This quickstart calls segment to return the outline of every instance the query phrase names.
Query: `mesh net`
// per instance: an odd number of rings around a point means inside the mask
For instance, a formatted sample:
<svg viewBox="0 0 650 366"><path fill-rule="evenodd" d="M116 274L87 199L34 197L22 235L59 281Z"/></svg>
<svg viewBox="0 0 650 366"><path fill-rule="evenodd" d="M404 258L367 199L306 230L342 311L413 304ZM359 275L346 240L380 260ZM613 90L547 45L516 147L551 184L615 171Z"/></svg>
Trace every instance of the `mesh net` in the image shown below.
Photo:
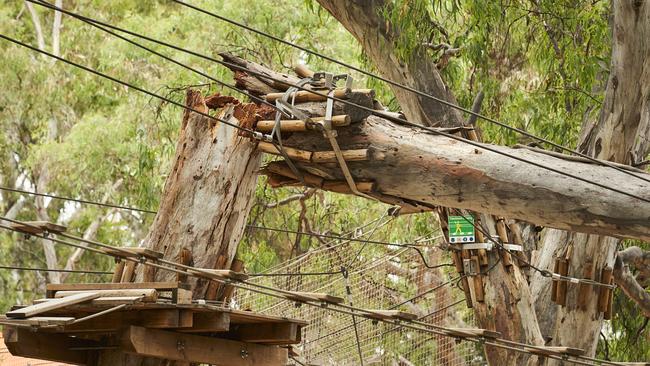
<svg viewBox="0 0 650 366"><path fill-rule="evenodd" d="M474 325L473 313L465 307L463 292L457 288L457 275L450 266L433 269L425 268L420 256L413 248L395 247L368 250L363 244L354 244L348 242L317 249L268 270L265 274L270 276L254 277L250 282L291 291L324 293L344 298L346 304L365 309L394 309L414 313L424 322L452 327L470 327ZM303 330L301 343L293 346L299 355L293 363L309 365L359 365L362 356L364 365L480 365L484 363L479 350L471 343L456 343L453 339L381 322L377 322L308 305L297 306L294 302L239 289L231 302L232 307L308 321ZM450 262L443 250L430 246L423 246L421 250L428 263ZM297 275L297 273L332 272L318 275ZM348 271L347 279L340 270L343 266Z"/></svg>

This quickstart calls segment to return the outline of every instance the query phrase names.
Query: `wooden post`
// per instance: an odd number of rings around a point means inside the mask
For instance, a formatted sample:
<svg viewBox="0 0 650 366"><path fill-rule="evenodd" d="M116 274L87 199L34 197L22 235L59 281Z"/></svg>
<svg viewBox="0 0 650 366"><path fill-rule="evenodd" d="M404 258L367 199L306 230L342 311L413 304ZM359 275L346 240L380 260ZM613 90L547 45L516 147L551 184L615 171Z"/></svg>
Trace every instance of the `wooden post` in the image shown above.
<svg viewBox="0 0 650 366"><path fill-rule="evenodd" d="M184 265L190 265L192 260L192 256L191 251L187 248L183 248L180 253L179 263L183 264ZM187 280L187 275L181 274L177 274L177 281L182 282L186 282Z"/></svg>
<svg viewBox="0 0 650 366"><path fill-rule="evenodd" d="M224 288L223 294L221 297L223 302L228 302L234 291L234 286L230 285L225 285ZM244 262L236 258L235 258L232 263L231 268L232 271L238 272L242 272L244 268Z"/></svg>
<svg viewBox="0 0 650 366"><path fill-rule="evenodd" d="M115 283L119 283L121 280L123 273L125 265L125 261L124 260L120 260L116 263L115 267L111 282Z"/></svg>
<svg viewBox="0 0 650 366"><path fill-rule="evenodd" d="M566 306L567 282L563 280L553 282L557 282L556 289L556 303L561 306ZM568 260L563 258L559 258L558 273L563 276L565 276L568 274L569 264Z"/></svg>
<svg viewBox="0 0 650 366"><path fill-rule="evenodd" d="M584 311L587 310L589 304L592 299L591 293L594 286L583 283L579 284L578 298L577 305L578 303L578 308ZM583 278L591 280L593 279L594 263L590 261L586 262L584 267Z"/></svg>
<svg viewBox="0 0 650 366"><path fill-rule="evenodd" d="M136 262L131 261L127 261L125 265L121 280L120 282L124 283L133 282L134 275L135 271L135 269L138 263Z"/></svg>
<svg viewBox="0 0 650 366"><path fill-rule="evenodd" d="M598 301L598 311L605 313L609 305L609 297L612 291L610 288L600 286L600 289ZM610 284L612 279L613 269L610 267L604 267L601 272L601 278L600 282L604 284Z"/></svg>

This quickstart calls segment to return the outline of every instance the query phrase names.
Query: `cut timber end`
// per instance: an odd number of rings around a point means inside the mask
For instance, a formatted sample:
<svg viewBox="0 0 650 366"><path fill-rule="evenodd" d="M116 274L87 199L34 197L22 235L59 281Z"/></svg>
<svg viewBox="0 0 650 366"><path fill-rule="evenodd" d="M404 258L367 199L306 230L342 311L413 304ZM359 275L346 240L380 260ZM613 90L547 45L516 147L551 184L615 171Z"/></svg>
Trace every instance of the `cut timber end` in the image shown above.
<svg viewBox="0 0 650 366"><path fill-rule="evenodd" d="M387 320L401 320L410 321L415 320L419 317L415 314L401 311L397 310L380 310L366 309L362 309L362 311L367 313L371 317L376 319Z"/></svg>
<svg viewBox="0 0 650 366"><path fill-rule="evenodd" d="M320 302L324 302L338 304L345 302L343 298L330 295L323 293L301 292L291 292L284 295L292 300L302 302L307 301Z"/></svg>
<svg viewBox="0 0 650 366"><path fill-rule="evenodd" d="M50 222L44 221L27 221L19 223L10 223L9 226L19 231L29 234L35 234L39 235L45 233L45 232L59 234L64 232L68 229L64 226L58 225Z"/></svg>

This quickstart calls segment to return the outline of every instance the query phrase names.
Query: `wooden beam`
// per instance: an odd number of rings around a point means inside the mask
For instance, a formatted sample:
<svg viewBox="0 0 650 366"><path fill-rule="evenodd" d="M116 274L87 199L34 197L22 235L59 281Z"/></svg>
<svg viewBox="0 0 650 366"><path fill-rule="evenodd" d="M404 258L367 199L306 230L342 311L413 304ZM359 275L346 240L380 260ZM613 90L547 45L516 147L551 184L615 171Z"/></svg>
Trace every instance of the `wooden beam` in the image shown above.
<svg viewBox="0 0 650 366"><path fill-rule="evenodd" d="M272 366L285 365L288 359L287 350L276 346L268 346L210 337L149 329L131 326L122 333L120 339L120 347L125 352L147 357L152 357L180 361L199 363L205 363L220 366L240 365L245 366Z"/></svg>
<svg viewBox="0 0 650 366"><path fill-rule="evenodd" d="M179 288L184 288L185 285L174 282L139 282L137 283L86 283L64 284L47 284L46 287L47 291L71 291L94 290L110 290L133 289L152 289L164 291L170 291Z"/></svg>
<svg viewBox="0 0 650 366"><path fill-rule="evenodd" d="M13 355L79 365L84 365L88 363L89 359L89 351L70 350L71 348L95 345L95 342L80 339L57 334L53 334L33 332L28 329L8 326L5 326L3 333L4 340L7 348Z"/></svg>
<svg viewBox="0 0 650 366"><path fill-rule="evenodd" d="M416 314L405 312L398 310L382 310L364 309L361 311L366 312L371 317L376 319L387 320L395 320L395 319L408 321L415 320L419 317Z"/></svg>
<svg viewBox="0 0 650 366"><path fill-rule="evenodd" d="M54 296L56 298L62 298L90 292L98 294L100 297L105 298L138 298L144 302L155 302L158 297L158 292L153 289L124 289L122 290L93 290L71 291L57 291ZM105 303L108 300L104 300Z"/></svg>
<svg viewBox="0 0 650 366"><path fill-rule="evenodd" d="M76 319L73 317L59 317L36 316L28 318L22 319L0 317L1 321L10 323L18 326L23 325L40 327L45 326L57 325L58 326L72 323Z"/></svg>
<svg viewBox="0 0 650 366"><path fill-rule="evenodd" d="M230 315L225 312L194 312L193 317L192 326L188 328L180 328L176 331L190 333L200 333L204 332L206 333L227 332L230 328Z"/></svg>
<svg viewBox="0 0 650 366"><path fill-rule="evenodd" d="M323 293L301 292L292 292L285 295L292 300L297 301L302 301L323 302L339 304L344 302L344 298L338 297Z"/></svg>
<svg viewBox="0 0 650 366"><path fill-rule="evenodd" d="M93 306L114 306L124 304L131 305L143 301L143 296L112 296L108 297L100 297L89 302L88 305ZM36 304L55 300L55 298L42 298L34 300L34 304ZM101 295L103 290L98 291Z"/></svg>
<svg viewBox="0 0 650 366"><path fill-rule="evenodd" d="M447 333L451 335L463 337L476 337L493 338L497 338L501 336L499 332L487 330L488 329L466 328L447 328Z"/></svg>
<svg viewBox="0 0 650 366"><path fill-rule="evenodd" d="M25 318L33 316L72 305L92 300L101 296L95 292L85 292L62 298L29 306L6 313L6 316L12 318Z"/></svg>
<svg viewBox="0 0 650 366"><path fill-rule="evenodd" d="M109 253L122 257L126 257L137 258L141 256L146 257L152 259L159 259L163 258L163 253L146 248L131 247L127 248L118 248L120 249L104 248L103 250Z"/></svg>
<svg viewBox="0 0 650 366"><path fill-rule="evenodd" d="M568 347L541 346L528 346L524 348L534 354L543 355L561 355L576 356L580 356L584 354L584 350L576 348Z"/></svg>
<svg viewBox="0 0 650 366"><path fill-rule="evenodd" d="M289 95L291 101L295 96L295 103L326 101L327 97L322 95L327 95L327 91L318 91L320 95L307 91L298 91ZM374 91L370 89L358 89L350 91L342 88L334 89L334 97L338 99L347 99L351 93L358 93L370 95L371 97L374 96ZM270 93L265 96L265 98L268 102L272 102L283 97L285 93Z"/></svg>
<svg viewBox="0 0 650 366"><path fill-rule="evenodd" d="M297 344L301 342L301 326L294 323L268 323L264 324L244 324L236 326L230 331L229 336L231 336L235 339L247 342L280 345L293 344Z"/></svg>
<svg viewBox="0 0 650 366"><path fill-rule="evenodd" d="M177 309L136 310L120 311L107 314L81 322L64 326L63 332L68 333L111 333L130 326L140 326L148 328L157 328L161 329L178 328L191 328L193 325L192 311Z"/></svg>
<svg viewBox="0 0 650 366"><path fill-rule="evenodd" d="M28 234L35 234L39 235L46 232L58 234L64 232L68 229L65 226L59 225L46 221L25 221L20 223L10 223L9 226L15 229Z"/></svg>

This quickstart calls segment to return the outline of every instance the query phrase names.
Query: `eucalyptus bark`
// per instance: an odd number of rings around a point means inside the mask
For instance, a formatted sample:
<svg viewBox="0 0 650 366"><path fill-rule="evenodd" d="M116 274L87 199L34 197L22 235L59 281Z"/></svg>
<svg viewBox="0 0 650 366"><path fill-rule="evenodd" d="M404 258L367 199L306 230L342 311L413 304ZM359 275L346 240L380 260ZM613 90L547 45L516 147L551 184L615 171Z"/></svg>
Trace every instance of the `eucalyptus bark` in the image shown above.
<svg viewBox="0 0 650 366"><path fill-rule="evenodd" d="M609 77L602 109L598 121L583 126L579 147L583 153L614 162L633 165L644 160L650 149L650 40L650 1L613 1L613 46ZM551 339L551 344L583 348L589 356L595 353L604 315L596 309L596 301L588 301L586 308L578 306L578 285L569 284L567 306L558 307L548 301L551 286L536 273L531 283L535 295L540 326L544 335ZM616 268L617 277L633 300L639 302L642 309L647 309L650 305L641 303L648 298L640 295L633 279L616 259L618 240L614 238L572 233L549 229L544 232L538 264L541 268L552 269L553 258L562 255L572 246L573 253L569 267L571 276L582 277L587 266L594 266L594 280L599 280L600 272L604 267ZM591 299L597 298L598 290L590 287L586 296Z"/></svg>
<svg viewBox="0 0 650 366"><path fill-rule="evenodd" d="M196 113L187 110L184 115L173 164L166 181L160 206L143 246L164 253L164 259L178 262L182 249L189 249L192 256L192 265L201 268L229 268L235 256L239 242L243 235L249 212L252 207L260 162L260 154L250 139L239 136L239 130ZM169 365L175 363L154 359L144 359L119 352L107 351L102 353L98 365ZM137 280L176 281L176 273L145 267L144 272L138 273ZM207 114L208 109L202 96L197 91L188 91L186 105ZM208 287L206 281L189 278L192 285L193 298L204 299ZM237 106L232 123L242 122L250 116L245 112L253 105L242 104Z"/></svg>

